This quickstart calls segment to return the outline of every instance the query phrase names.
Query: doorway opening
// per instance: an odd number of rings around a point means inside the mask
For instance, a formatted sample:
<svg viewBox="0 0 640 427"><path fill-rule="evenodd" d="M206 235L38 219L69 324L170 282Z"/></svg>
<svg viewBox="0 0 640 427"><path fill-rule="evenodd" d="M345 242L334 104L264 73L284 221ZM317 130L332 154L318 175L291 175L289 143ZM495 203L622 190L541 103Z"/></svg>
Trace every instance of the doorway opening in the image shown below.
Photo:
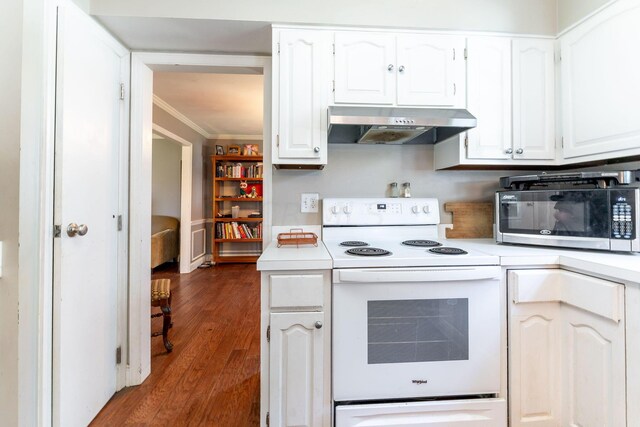
<svg viewBox="0 0 640 427"><path fill-rule="evenodd" d="M155 123L153 127L152 171L152 218L151 269L169 261L179 259L179 273L188 273L198 266L204 256L204 252L196 254L192 249L191 219L192 193L192 176L193 150L192 143Z"/></svg>
<svg viewBox="0 0 640 427"><path fill-rule="evenodd" d="M271 146L271 88L269 84L271 70L269 57L250 56L144 53L133 53L132 58L131 131L131 164L137 166L131 170L130 198L131 202L129 341L129 375L126 385L139 385L151 372L150 288L151 270L148 264L151 233L150 221L152 210L149 194L151 187L151 151L153 143L154 124L192 143L191 221L181 227L192 232L191 248L186 249L190 255L202 253L195 246L202 245L207 254L211 253L213 237L213 170L211 156L216 154L216 145L259 145L266 164L270 164L270 151L262 148ZM261 101L251 103L251 108L263 114L257 131L243 130L230 130L224 127L232 123L246 126L250 121L234 108L247 103L236 80L243 76L261 76ZM271 208L270 204L271 182L271 171L264 167L263 184L263 242L270 240ZM224 79L228 82L218 95L208 94L202 87L189 97L189 87L201 79ZM219 124L214 125L198 119L198 114L216 118ZM169 333L177 337L179 313L174 312L174 326ZM179 122L171 129L160 122L159 117ZM176 356L177 346L175 346L170 358Z"/></svg>

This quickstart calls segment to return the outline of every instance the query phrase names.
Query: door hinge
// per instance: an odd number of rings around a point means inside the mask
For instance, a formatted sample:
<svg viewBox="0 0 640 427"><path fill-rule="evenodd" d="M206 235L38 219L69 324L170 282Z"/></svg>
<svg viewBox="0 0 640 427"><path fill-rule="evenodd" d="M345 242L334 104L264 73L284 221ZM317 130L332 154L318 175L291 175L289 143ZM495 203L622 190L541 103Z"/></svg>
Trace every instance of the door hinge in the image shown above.
<svg viewBox="0 0 640 427"><path fill-rule="evenodd" d="M464 143L465 149L468 149L468 137L469 136L465 135Z"/></svg>
<svg viewBox="0 0 640 427"><path fill-rule="evenodd" d="M564 139L565 138L561 137L561 148L564 148Z"/></svg>
<svg viewBox="0 0 640 427"><path fill-rule="evenodd" d="M267 328L266 334L267 340L269 343L270 341L270 324Z"/></svg>
<svg viewBox="0 0 640 427"><path fill-rule="evenodd" d="M280 143L279 134L277 134L276 139L276 146L279 147Z"/></svg>
<svg viewBox="0 0 640 427"><path fill-rule="evenodd" d="M267 412L266 417L266 426L269 427L270 423L270 416L269 412Z"/></svg>
<svg viewBox="0 0 640 427"><path fill-rule="evenodd" d="M122 231L123 227L123 219L122 215L118 215L117 220L117 229L118 231Z"/></svg>
<svg viewBox="0 0 640 427"><path fill-rule="evenodd" d="M334 56L336 51L335 47L335 43L332 45L333 49L333 54Z"/></svg>
<svg viewBox="0 0 640 427"><path fill-rule="evenodd" d="M453 59L455 62L456 58L456 50L457 49L453 48Z"/></svg>
<svg viewBox="0 0 640 427"><path fill-rule="evenodd" d="M278 41L277 46L277 54L280 54L280 44Z"/></svg>
<svg viewBox="0 0 640 427"><path fill-rule="evenodd" d="M60 238L61 236L61 225L54 225L54 230L53 237L56 238Z"/></svg>
<svg viewBox="0 0 640 427"><path fill-rule="evenodd" d="M332 82L332 92L336 93L335 92L335 78Z"/></svg>
<svg viewBox="0 0 640 427"><path fill-rule="evenodd" d="M121 346L118 346L116 349L116 364L121 364L122 360L122 350Z"/></svg>
<svg viewBox="0 0 640 427"><path fill-rule="evenodd" d="M468 50L466 47L464 50L464 59L467 60L468 56Z"/></svg>
<svg viewBox="0 0 640 427"><path fill-rule="evenodd" d="M124 100L125 98L125 87L124 83L120 83L120 100Z"/></svg>

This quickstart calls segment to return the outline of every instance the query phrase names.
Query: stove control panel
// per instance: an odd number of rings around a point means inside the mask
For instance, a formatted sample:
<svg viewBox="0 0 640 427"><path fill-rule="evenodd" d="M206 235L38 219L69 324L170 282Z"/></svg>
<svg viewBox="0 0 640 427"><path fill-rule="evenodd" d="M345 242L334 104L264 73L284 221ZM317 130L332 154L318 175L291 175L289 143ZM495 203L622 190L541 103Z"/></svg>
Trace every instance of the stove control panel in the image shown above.
<svg viewBox="0 0 640 427"><path fill-rule="evenodd" d="M328 198L323 200L323 226L350 226L401 225L433 225L439 223L439 205L437 199L429 198L382 198L378 199L368 198L355 199L347 198Z"/></svg>

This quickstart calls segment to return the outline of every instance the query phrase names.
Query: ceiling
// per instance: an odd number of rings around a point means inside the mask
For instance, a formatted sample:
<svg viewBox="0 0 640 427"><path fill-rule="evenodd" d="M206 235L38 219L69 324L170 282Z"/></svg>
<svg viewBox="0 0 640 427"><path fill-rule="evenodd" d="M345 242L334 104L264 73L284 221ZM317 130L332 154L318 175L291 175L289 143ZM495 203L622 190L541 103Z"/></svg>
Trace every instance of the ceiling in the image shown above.
<svg viewBox="0 0 640 427"><path fill-rule="evenodd" d="M184 66L180 67L180 72L164 72L174 67L154 67L154 95L161 100L160 104L184 117L197 126L191 126L207 138L228 137L262 139L263 105L263 77L260 70L223 67L218 68L208 67L207 73L195 72ZM162 18L110 16L94 16L127 47L136 51L190 52L228 54L271 55L271 23L263 22L231 21L204 19Z"/></svg>
<svg viewBox="0 0 640 427"><path fill-rule="evenodd" d="M271 23L256 21L230 21L222 20L145 17L95 16L100 22L126 46L130 49L135 50L174 52L226 53L267 55L271 55Z"/></svg>
<svg viewBox="0 0 640 427"><path fill-rule="evenodd" d="M158 98L197 126L206 137L211 139L220 138L262 139L263 129L263 76L254 74L228 74L206 73L166 72L154 72L154 96Z"/></svg>

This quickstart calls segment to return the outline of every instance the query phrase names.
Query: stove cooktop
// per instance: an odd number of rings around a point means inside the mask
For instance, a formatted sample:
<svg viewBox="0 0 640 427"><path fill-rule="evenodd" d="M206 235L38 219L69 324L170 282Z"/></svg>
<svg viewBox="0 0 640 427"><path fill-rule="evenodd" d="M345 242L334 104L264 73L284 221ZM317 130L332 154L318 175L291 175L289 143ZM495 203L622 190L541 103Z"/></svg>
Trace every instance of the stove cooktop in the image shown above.
<svg viewBox="0 0 640 427"><path fill-rule="evenodd" d="M354 247L346 247L340 244L342 242L335 240L323 240L333 260L334 268L364 268L387 267L414 267L499 265L498 257L486 254L461 245L454 241L434 240L439 245L430 247L404 245L402 240L375 239L367 241L368 246Z"/></svg>

